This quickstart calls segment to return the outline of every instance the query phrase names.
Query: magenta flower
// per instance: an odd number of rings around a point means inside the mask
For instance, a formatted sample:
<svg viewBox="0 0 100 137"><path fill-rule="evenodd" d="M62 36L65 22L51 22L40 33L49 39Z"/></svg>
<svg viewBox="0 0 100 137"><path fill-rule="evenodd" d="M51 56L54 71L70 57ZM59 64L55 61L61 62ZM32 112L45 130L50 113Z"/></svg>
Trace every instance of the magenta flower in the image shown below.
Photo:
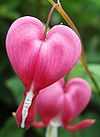
<svg viewBox="0 0 100 137"><path fill-rule="evenodd" d="M11 63L15 71L22 81L26 88L26 92L30 90L33 85L34 93L35 93L44 88L58 80L71 70L71 69L77 62L81 54L81 44L80 40L74 31L68 27L64 25L57 25L51 29L47 36L45 40L43 40L44 34L44 28L42 23L37 19L33 17L22 17L14 22L11 26L9 30L7 35L6 42L7 53Z"/></svg>
<svg viewBox="0 0 100 137"><path fill-rule="evenodd" d="M73 30L68 27L64 25L57 25L52 28L48 33L44 39L44 27L42 23L37 19L33 17L26 16L18 19L12 24L7 34L6 43L7 53L12 66L18 76L21 80L25 86L25 92L24 90L25 95L24 99L21 104L17 111L16 116L16 120L18 125L23 127L26 126L27 128L31 126L33 122L34 113L33 112L33 108L31 108L32 104L34 104L33 97L38 94L39 90L40 90L52 84L61 78L72 69L72 68L77 62L80 57L81 53L81 49L82 49L80 40L79 38Z"/></svg>
<svg viewBox="0 0 100 137"><path fill-rule="evenodd" d="M34 120L33 126L38 127L43 127L48 125L57 126L63 126L65 129L73 131L88 127L94 123L94 120L88 119L82 121L74 125L70 125L73 120L83 111L88 104L91 98L91 89L89 84L88 83L88 82L81 78L75 78L67 82L66 84L63 79L40 91L37 97L36 98L36 109L42 121L43 122L38 123L35 121Z"/></svg>

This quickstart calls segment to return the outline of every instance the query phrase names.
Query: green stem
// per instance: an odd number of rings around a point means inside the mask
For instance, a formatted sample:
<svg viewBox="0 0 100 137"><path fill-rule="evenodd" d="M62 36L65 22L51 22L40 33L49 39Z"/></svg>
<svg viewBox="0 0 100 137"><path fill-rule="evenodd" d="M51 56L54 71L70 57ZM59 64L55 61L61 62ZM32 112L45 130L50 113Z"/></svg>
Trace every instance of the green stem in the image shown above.
<svg viewBox="0 0 100 137"><path fill-rule="evenodd" d="M58 4L55 8L61 15L68 24L76 33L80 38L81 39L80 35L76 27L70 18L67 14L63 9L60 3L60 0ZM100 94L100 90L98 85L93 76L92 75L92 74L89 69L87 63L85 55L84 48L83 44L82 44L82 48L81 61L83 65L85 70L93 83L95 86L99 94ZM47 0L53 5L56 3L52 0ZM82 39L81 42L82 43Z"/></svg>
<svg viewBox="0 0 100 137"><path fill-rule="evenodd" d="M50 125L48 125L47 128L45 137L58 137L58 134L57 127Z"/></svg>

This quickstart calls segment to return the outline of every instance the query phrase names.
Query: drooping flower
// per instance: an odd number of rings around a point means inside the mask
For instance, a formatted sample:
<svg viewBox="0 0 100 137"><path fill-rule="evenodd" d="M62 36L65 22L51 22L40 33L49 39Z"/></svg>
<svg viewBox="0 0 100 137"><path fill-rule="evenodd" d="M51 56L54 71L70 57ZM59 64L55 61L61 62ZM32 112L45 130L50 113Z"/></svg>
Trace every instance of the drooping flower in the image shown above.
<svg viewBox="0 0 100 137"><path fill-rule="evenodd" d="M11 26L7 34L6 41L6 47L8 56L12 66L18 76L21 80L25 86L25 92L24 90L25 95L24 99L18 109L16 115L16 120L19 126L22 124L22 127L29 125L31 126L33 119L34 115L33 114L30 110L32 109L30 104L34 104L33 97L38 94L39 90L40 90L52 84L61 78L72 69L72 68L77 62L80 57L81 53L81 43L79 38L73 30L68 27L64 25L57 25L52 28L48 33L45 39L44 38L44 28L42 23L37 19L33 17L25 16L27 17L22 17L16 20Z"/></svg>
<svg viewBox="0 0 100 137"><path fill-rule="evenodd" d="M44 127L50 125L57 127L61 126L68 130L72 131L77 130L91 126L94 122L94 120L90 119L86 119L74 125L71 125L71 122L85 109L89 102L91 98L91 88L87 81L81 78L76 78L72 79L66 83L64 81L64 79L63 79L40 91L35 101L36 107L36 109L42 121L39 123L38 124L35 120L33 123L33 126L38 127Z"/></svg>

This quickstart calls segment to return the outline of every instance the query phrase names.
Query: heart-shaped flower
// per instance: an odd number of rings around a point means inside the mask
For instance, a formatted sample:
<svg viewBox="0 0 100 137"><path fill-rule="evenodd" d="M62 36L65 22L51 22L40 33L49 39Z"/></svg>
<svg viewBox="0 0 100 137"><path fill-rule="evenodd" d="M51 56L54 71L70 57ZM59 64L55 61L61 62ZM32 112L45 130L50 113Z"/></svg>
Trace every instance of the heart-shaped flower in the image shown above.
<svg viewBox="0 0 100 137"><path fill-rule="evenodd" d="M72 68L77 62L81 54L81 43L79 38L73 30L68 27L64 25L57 25L52 28L48 33L45 40L43 39L44 37L44 27L42 23L37 19L33 17L26 16L18 19L12 24L9 30L7 35L6 42L7 53L11 63L15 71L22 81L26 88L28 92L33 85L34 93L35 93L44 88L50 85L55 82L61 78L72 69Z"/></svg>
<svg viewBox="0 0 100 137"><path fill-rule="evenodd" d="M29 125L25 127L27 127L31 126L32 122L32 118L34 117L34 113L31 113L31 111L28 111L33 103L33 98L35 93L36 96L40 90L52 84L61 78L72 69L72 68L77 62L80 57L81 53L81 49L82 49L80 40L79 38L73 30L68 27L64 25L57 25L52 28L47 34L45 40L44 37L44 27L42 23L37 19L33 17L26 16L18 19L12 24L7 34L6 41L6 43L7 53L11 63L16 73L19 77L25 86L25 98L22 102L17 111L16 116L16 120L19 126L21 123L23 128L25 125Z"/></svg>
<svg viewBox="0 0 100 137"><path fill-rule="evenodd" d="M41 127L46 126L50 124L54 126L63 126L65 129L70 130L77 130L83 128L85 128L93 124L94 122L94 120L89 120L91 119L84 120L73 126L70 126L71 122L83 111L88 104L91 98L91 88L87 81L81 78L74 78L66 83L65 84L63 79L62 79L59 81L44 89L40 91L35 101L36 105L36 109L39 115L42 120L42 122L38 123L34 122L33 125L36 127Z"/></svg>

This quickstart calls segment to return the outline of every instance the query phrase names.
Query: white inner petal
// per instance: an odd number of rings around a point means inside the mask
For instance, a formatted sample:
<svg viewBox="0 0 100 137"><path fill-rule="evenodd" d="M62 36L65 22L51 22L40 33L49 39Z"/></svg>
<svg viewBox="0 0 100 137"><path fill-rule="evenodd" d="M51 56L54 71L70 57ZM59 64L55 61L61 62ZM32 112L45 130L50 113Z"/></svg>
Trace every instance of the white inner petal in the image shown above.
<svg viewBox="0 0 100 137"><path fill-rule="evenodd" d="M47 128L46 133L46 137L58 137L58 127L62 126L61 117L59 114L58 116L57 116L51 120Z"/></svg>
<svg viewBox="0 0 100 137"><path fill-rule="evenodd" d="M61 118L60 115L56 117L51 120L50 123L51 126L58 127L62 126Z"/></svg>
<svg viewBox="0 0 100 137"><path fill-rule="evenodd" d="M28 90L28 92L25 99L22 111L22 120L21 127L24 128L25 126L25 121L28 115L28 110L32 103L32 100L34 96L34 94L31 88L29 92Z"/></svg>

